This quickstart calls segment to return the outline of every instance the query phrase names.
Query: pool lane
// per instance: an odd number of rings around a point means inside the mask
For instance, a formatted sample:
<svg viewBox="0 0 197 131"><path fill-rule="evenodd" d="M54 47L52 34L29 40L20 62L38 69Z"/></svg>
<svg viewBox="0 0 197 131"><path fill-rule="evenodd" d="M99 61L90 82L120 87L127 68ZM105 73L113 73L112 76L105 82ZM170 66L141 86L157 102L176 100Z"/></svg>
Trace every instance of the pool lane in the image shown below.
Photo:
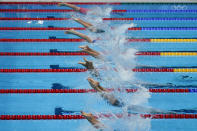
<svg viewBox="0 0 197 131"><path fill-rule="evenodd" d="M47 115L51 115L55 114L54 109L57 107L62 107L66 110L77 111L83 110L86 111L90 111L90 109L95 112L100 112L105 113L110 112L119 113L121 112L121 108L114 107L106 103L98 94L94 94L90 93L91 94L1 94L0 97L1 105L0 103L1 110L0 108L0 113L6 115L10 114L9 115L13 114L18 115L34 115L38 114ZM185 94L183 93L178 93L174 94L172 93L164 94L166 93L162 94L151 94L152 97L149 99L149 106L162 110L168 110L191 109L195 109L197 103L190 98L195 98L197 95L196 93ZM127 97L127 101L131 98L133 94L129 93L131 94L124 94L124 98ZM181 103L183 103L190 103L187 105ZM128 105L131 104L132 106L132 100ZM6 104L2 102L6 100ZM90 104L88 103L95 103L94 105ZM147 108L148 105L143 105ZM89 100L86 99L89 98ZM16 109L21 109L19 110Z"/></svg>

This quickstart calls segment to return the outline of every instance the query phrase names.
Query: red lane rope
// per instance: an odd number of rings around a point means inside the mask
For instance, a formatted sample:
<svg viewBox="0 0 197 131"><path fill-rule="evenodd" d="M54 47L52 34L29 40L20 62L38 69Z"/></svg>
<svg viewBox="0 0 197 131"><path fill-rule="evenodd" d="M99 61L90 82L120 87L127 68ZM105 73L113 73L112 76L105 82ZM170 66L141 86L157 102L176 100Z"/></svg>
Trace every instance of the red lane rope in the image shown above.
<svg viewBox="0 0 197 131"><path fill-rule="evenodd" d="M0 52L0 56L69 56L78 55L76 56L81 55L88 55L87 53L81 52L61 52L63 53L59 52Z"/></svg>
<svg viewBox="0 0 197 131"><path fill-rule="evenodd" d="M66 120L81 119L86 119L81 115L0 115L0 120L55 120L62 119ZM154 119L197 119L197 114L140 114L141 117L147 119L145 118ZM107 118L114 117L114 114L101 114L97 116L94 117L99 118ZM120 118L124 117L123 114L116 114L115 113L116 117ZM136 116L137 115L129 114L128 117Z"/></svg>
<svg viewBox="0 0 197 131"><path fill-rule="evenodd" d="M71 18L14 18L4 17L0 17L0 20L68 20ZM103 18L103 20L134 20L134 18Z"/></svg>
<svg viewBox="0 0 197 131"><path fill-rule="evenodd" d="M0 72L3 73L9 73L14 72L12 73L17 72L23 73L26 72L84 72L88 70L86 69L0 69Z"/></svg>
<svg viewBox="0 0 197 131"><path fill-rule="evenodd" d="M36 72L34 73L39 72L84 72L88 70L86 69L0 69L0 73L9 73L14 72L12 73L20 72L18 73L31 72ZM174 69L170 68L142 68L138 69L132 69L133 72L174 72Z"/></svg>
<svg viewBox="0 0 197 131"><path fill-rule="evenodd" d="M82 39L0 39L0 42L83 42L86 40Z"/></svg>
<svg viewBox="0 0 197 131"><path fill-rule="evenodd" d="M76 10L64 9L0 9L0 12L73 12ZM112 12L127 12L127 10L112 10Z"/></svg>
<svg viewBox="0 0 197 131"><path fill-rule="evenodd" d="M83 42L86 40L82 39L0 39L0 42ZM127 39L129 43L130 42L151 42L151 39Z"/></svg>
<svg viewBox="0 0 197 131"><path fill-rule="evenodd" d="M66 52L0 52L0 56L67 56L82 55L90 55L84 52L77 52L79 51L73 52L68 52L64 51ZM158 56L162 53L160 52L138 52L134 55L139 55L154 56Z"/></svg>
<svg viewBox="0 0 197 131"><path fill-rule="evenodd" d="M86 30L86 28L78 27L0 27L0 30L72 30L70 29L79 30Z"/></svg>
<svg viewBox="0 0 197 131"><path fill-rule="evenodd" d="M86 28L78 27L0 27L0 30L68 30L72 29L77 30L86 30ZM128 28L128 30L142 30L142 28L140 27L132 27Z"/></svg>
<svg viewBox="0 0 197 131"><path fill-rule="evenodd" d="M61 2L0 2L0 4L31 4L46 5L56 5ZM93 4L103 5L108 4L119 5L122 3L114 2L110 3L112 2L108 3L109 2L69 2L67 3L78 5L95 5Z"/></svg>
<svg viewBox="0 0 197 131"><path fill-rule="evenodd" d="M97 92L93 89L0 89L0 93L5 93L3 94L12 93L20 94L23 93L82 93ZM188 89L150 89L147 91L154 93L190 93L190 90ZM133 93L137 91L137 89L126 89L124 90L128 93ZM108 91L114 91L114 89L108 89ZM118 91L121 91L121 89L118 89Z"/></svg>
<svg viewBox="0 0 197 131"><path fill-rule="evenodd" d="M134 18L103 18L103 20L134 20Z"/></svg>
<svg viewBox="0 0 197 131"><path fill-rule="evenodd" d="M71 18L14 18L4 17L0 17L0 20L68 20Z"/></svg>

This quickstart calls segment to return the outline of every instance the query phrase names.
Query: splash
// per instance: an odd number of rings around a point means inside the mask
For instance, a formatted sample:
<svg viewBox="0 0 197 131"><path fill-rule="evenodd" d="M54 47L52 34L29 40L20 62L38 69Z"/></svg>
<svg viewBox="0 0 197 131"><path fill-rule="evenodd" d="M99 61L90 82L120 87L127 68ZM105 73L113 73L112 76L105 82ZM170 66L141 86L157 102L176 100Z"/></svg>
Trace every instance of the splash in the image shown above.
<svg viewBox="0 0 197 131"><path fill-rule="evenodd" d="M102 68L106 70L100 70L101 77L102 79L101 83L103 87L108 88L113 88L117 89L120 88L124 89L126 84L130 83L131 87L136 79L135 74L131 69L136 66L136 58L135 53L136 55L137 49L129 48L127 42L127 32L129 27L134 27L135 25L133 23L120 25L116 25L116 27L111 26L113 23L103 22L102 17L110 17L110 13L113 9L109 7L104 9L99 7L96 7L91 9L85 17L78 16L82 19L87 21L91 23L98 28L105 29L105 33L96 34L89 32L87 35L94 39L98 39L98 41L93 44L93 48L101 52L103 59L101 60L94 60L94 64L96 68ZM106 106L106 108L109 108L109 113L115 117L109 119L107 118L98 119L107 126L106 131L116 130L127 131L146 131L150 130L151 124L151 120L142 118L138 115L133 115L132 117L128 117L129 110L133 110L138 113L146 111L142 105L148 104L148 100L150 97L150 95L146 88L136 85L140 89L132 95L124 92L120 93L116 91L112 94L124 102L124 106L118 109L124 114L122 119L117 118L110 110L109 105ZM101 100L101 98L98 99L99 96L95 97L96 101L91 98L91 103L87 104L87 110L95 113L92 106L91 107L88 105L93 105L97 102ZM92 127L86 126L82 130L94 130ZM103 110L104 108L103 104L102 106Z"/></svg>

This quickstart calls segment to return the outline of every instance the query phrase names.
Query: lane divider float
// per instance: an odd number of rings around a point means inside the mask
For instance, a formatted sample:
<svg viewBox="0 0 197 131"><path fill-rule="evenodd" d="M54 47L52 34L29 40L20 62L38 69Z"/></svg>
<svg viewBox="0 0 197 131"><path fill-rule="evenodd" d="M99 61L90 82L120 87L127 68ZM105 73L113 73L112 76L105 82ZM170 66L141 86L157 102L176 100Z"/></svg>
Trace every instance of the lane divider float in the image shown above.
<svg viewBox="0 0 197 131"><path fill-rule="evenodd" d="M162 38L163 39L157 38L158 39L154 38L140 39L134 39L128 38L127 41L130 42L141 42L156 43L195 43L197 42L197 38L186 38L182 39L176 38L164 38L166 39ZM0 39L0 42L85 42L85 40L83 39L74 39L76 38L68 39L56 38L54 39Z"/></svg>
<svg viewBox="0 0 197 131"><path fill-rule="evenodd" d="M182 18L172 18L174 17L170 18L172 17L166 18L159 18L155 17L149 18L144 17L140 18L103 18L104 21L133 21L131 20L138 21L196 21L197 19L197 18L191 18L193 17L186 18L182 17L184 18L180 17ZM55 18L54 16L51 18L25 18L11 17L13 18L9 17L0 17L0 20L70 20L70 18Z"/></svg>
<svg viewBox="0 0 197 131"><path fill-rule="evenodd" d="M197 13L197 10L112 10L112 13ZM0 9L0 12L41 12L39 13L44 12L73 12L76 10L64 9Z"/></svg>
<svg viewBox="0 0 197 131"><path fill-rule="evenodd" d="M0 115L0 120L67 120L82 119L86 119L81 115ZM146 119L197 119L197 114L140 114L138 116L139 116ZM114 115L119 118L123 118L124 116L123 114L98 114L100 115L95 115L96 118L109 118L114 117ZM136 116L135 114L128 114L128 117Z"/></svg>
<svg viewBox="0 0 197 131"><path fill-rule="evenodd" d="M58 52L59 51L55 52L0 52L0 56L81 56L90 55L86 53L81 51L62 51ZM140 51L142 52L138 52L134 55L141 56L197 56L197 52L192 51L184 52L181 51L177 52L172 52L168 51L164 52L166 51L160 52L156 51L152 52L146 52Z"/></svg>
<svg viewBox="0 0 197 131"><path fill-rule="evenodd" d="M9 94L7 93L16 94L28 94L35 93L33 94L38 93L96 93L96 90L92 89L0 89L0 94ZM197 93L197 89L187 89L179 88L181 89L175 88L166 89L158 88L152 88L147 90L148 91L152 93ZM124 91L128 93L133 93L139 91L136 89L117 89L117 90L110 88L112 89L106 89L111 92L115 90L115 91L124 92Z"/></svg>
<svg viewBox="0 0 197 131"><path fill-rule="evenodd" d="M78 27L0 27L0 30L24 30L22 31L29 30L68 30L72 29L77 30L86 30L86 28ZM165 30L170 31L185 30L187 31L188 30L196 31L197 29L197 27L132 27L128 28L128 30L133 31L138 31L136 30L140 31L138 30L143 31L153 31L151 30L155 31L160 30L158 31Z"/></svg>
<svg viewBox="0 0 197 131"><path fill-rule="evenodd" d="M80 68L66 68L64 69L0 69L0 73L26 73L30 72L37 73L45 72L45 73L49 72L47 73L67 72L86 72L87 70L88 69ZM134 72L197 72L197 68L135 68L131 70Z"/></svg>

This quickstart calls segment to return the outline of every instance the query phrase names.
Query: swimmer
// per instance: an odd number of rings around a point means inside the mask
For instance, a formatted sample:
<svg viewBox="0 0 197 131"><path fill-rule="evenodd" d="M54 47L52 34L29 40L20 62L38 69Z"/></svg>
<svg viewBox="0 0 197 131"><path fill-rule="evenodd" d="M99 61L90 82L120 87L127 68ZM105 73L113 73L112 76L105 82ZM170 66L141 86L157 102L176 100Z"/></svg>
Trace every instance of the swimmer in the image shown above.
<svg viewBox="0 0 197 131"><path fill-rule="evenodd" d="M79 46L79 48L81 48L83 52L87 53L92 56L96 58L102 59L100 58L102 58L100 53L90 48L88 48L90 47L86 45L84 46Z"/></svg>
<svg viewBox="0 0 197 131"><path fill-rule="evenodd" d="M86 113L82 111L81 112L82 116L86 118L93 126L97 129L103 130L105 127L105 125L101 123L101 122L97 120L95 116L92 116L94 115L90 113Z"/></svg>
<svg viewBox="0 0 197 131"><path fill-rule="evenodd" d="M89 61L85 58L83 58L85 62L81 62L81 61L77 63L82 65L87 69L89 69L87 70L91 72L90 73L94 76L98 78L101 78L98 76L100 76L97 70L94 68L93 63L94 62Z"/></svg>
<svg viewBox="0 0 197 131"><path fill-rule="evenodd" d="M116 98L115 97L112 93L111 95L110 92L106 89L101 86L100 86L99 82L92 79L93 78L88 78L88 81L92 88L96 90L97 92L101 93L100 95L106 100L112 105L118 107L125 107L126 105L126 104L120 101ZM175 114L175 112L171 111L165 111L157 109L156 109L149 107L145 107L137 105L129 105L128 107L127 105L128 112L131 113L131 111L134 112L140 113L138 112L147 113L152 113L156 114L157 112L157 114L160 113L166 113Z"/></svg>
<svg viewBox="0 0 197 131"><path fill-rule="evenodd" d="M67 6L78 12L82 13L83 14L87 14L87 13L89 10L88 9L79 7L72 4L66 3L67 2L63 3L58 3L58 6Z"/></svg>
<svg viewBox="0 0 197 131"><path fill-rule="evenodd" d="M87 22L86 22L81 19L78 18L74 18L72 19L79 23L83 25L84 27L88 29L92 32L97 33L104 33L105 31L104 30L95 28L93 25Z"/></svg>
<svg viewBox="0 0 197 131"><path fill-rule="evenodd" d="M107 102L114 106L121 107L123 106L123 103L121 102L116 98L114 98L116 97L112 94L106 89L101 86L100 85L98 81L96 81L89 77L88 79L87 79L92 88L96 90L96 91L100 93L101 97L103 97L106 101L107 99Z"/></svg>
<svg viewBox="0 0 197 131"><path fill-rule="evenodd" d="M65 31L65 34L73 34L78 36L83 39L84 39L88 42L91 43L95 43L96 41L97 40L92 40L91 38L84 34L76 31L74 29L70 29L72 30Z"/></svg>

